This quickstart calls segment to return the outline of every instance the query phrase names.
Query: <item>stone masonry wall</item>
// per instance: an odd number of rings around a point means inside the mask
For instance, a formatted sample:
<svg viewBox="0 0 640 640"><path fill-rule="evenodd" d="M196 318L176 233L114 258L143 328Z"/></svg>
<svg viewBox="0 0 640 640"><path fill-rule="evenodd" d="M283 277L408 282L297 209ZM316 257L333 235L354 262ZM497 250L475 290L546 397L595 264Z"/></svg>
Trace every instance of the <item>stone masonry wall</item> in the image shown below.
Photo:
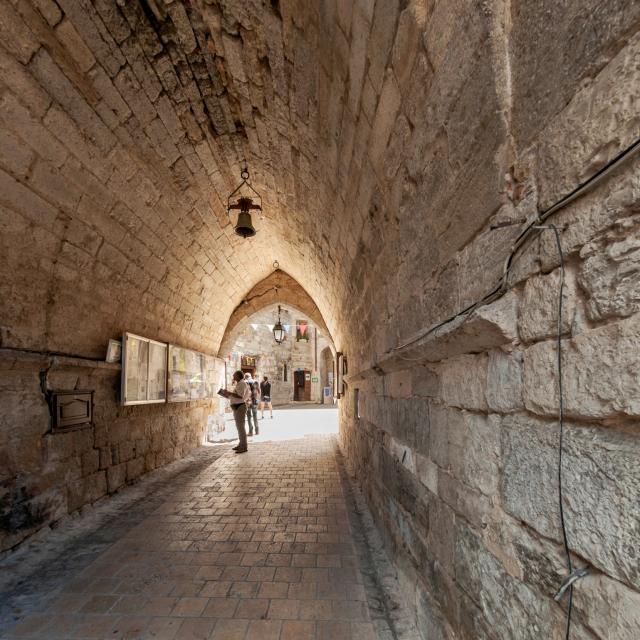
<svg viewBox="0 0 640 640"><path fill-rule="evenodd" d="M566 597L558 604L552 599L566 575L558 509L558 410L556 333L560 270L553 232L543 231L519 253L509 280L509 292L489 305L420 339L420 332L443 321L493 289L522 222L492 230L491 224L531 219L590 176L640 135L638 58L640 54L639 12L622 3L509 3L500 14L499 4L435 2L422 15L412 3L401 13L392 56L393 114L384 120L390 143L374 164L370 217L384 230L385 244L363 242L358 250L359 266L351 274L364 290L348 327L366 315L377 329L368 339L356 330L344 342L350 368L347 393L341 403L341 439L353 472L360 482L399 569L400 581L424 639L564 638ZM640 582L637 537L640 526L640 296L640 180L640 159L637 155L596 188L547 220L560 228L566 268L562 338L565 414L564 505L574 566L589 566L590 574L575 584L572 637L632 640L640 627ZM359 420L353 403L357 388Z"/></svg>
<svg viewBox="0 0 640 640"><path fill-rule="evenodd" d="M95 361L43 356L0 350L0 389L3 411L0 421L0 551L9 549L44 526L53 525L62 518L134 481L144 473L178 459L202 444L208 415L217 411L217 402L208 400L163 405L119 406L120 366ZM48 406L43 392L44 388L52 390L94 390L94 425L76 430L52 433Z"/></svg>
<svg viewBox="0 0 640 640"><path fill-rule="evenodd" d="M11 0L0 3L0 347L11 350L102 359L107 340L127 330L216 354L229 318L247 293L272 274L275 261L310 295L349 366L347 395L341 402L341 441L352 469L366 490L425 639L561 637L565 604L551 599L564 573L559 537L554 463L557 455L554 318L559 263L552 234L545 231L519 253L509 280L510 293L404 349L403 343L466 307L495 286L521 226L588 178L639 137L640 4L623 0L323 0L319 2ZM567 261L567 306L563 330L567 406L566 497L570 543L578 564L589 563L593 572L575 585L575 634L582 638L635 638L638 621L637 533L640 528L638 317L639 161L637 157L555 216ZM245 161L264 200L255 238L243 241L235 236L224 206ZM47 440L36 367L22 390L11 373L4 408L17 393L23 411L1 427L3 443L37 429L41 450ZM116 423L177 425L188 442L201 408L191 405L110 413ZM65 473L64 465L44 459L34 477ZM358 387L361 419L351 404ZM33 480L33 499L45 494Z"/></svg>

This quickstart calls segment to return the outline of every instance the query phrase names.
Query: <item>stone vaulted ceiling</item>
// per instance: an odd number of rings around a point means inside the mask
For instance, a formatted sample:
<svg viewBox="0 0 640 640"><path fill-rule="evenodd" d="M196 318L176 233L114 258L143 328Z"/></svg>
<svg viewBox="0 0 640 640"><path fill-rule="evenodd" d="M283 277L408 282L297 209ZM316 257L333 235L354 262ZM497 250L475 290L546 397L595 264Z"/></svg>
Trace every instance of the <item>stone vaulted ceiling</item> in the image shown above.
<svg viewBox="0 0 640 640"><path fill-rule="evenodd" d="M231 314L249 290L273 272L274 260L307 291L319 309L337 349L349 349L352 359L369 362L416 332L460 310L494 287L519 226L490 231L491 220L521 219L550 204L616 151L602 127L592 128L593 145L581 144L564 156L554 145L568 98L620 51L632 34L639 10L625 12L601 3L592 16L572 1L550 25L544 10L524 0L476 2L409 0L297 0L18 0L0 3L0 243L1 346L103 357L107 339L127 330L216 353ZM259 235L247 241L235 236L224 208L245 161L264 200L264 220L255 220ZM549 32L554 55L531 46L530 33ZM617 126L619 145L632 138L631 125ZM625 115L634 102L621 100L619 122L635 122ZM545 87L532 86L532 77L549 79ZM570 109L582 114L578 93Z"/></svg>
<svg viewBox="0 0 640 640"><path fill-rule="evenodd" d="M8 266L23 281L38 272L26 301L17 285L6 293L19 324L6 322L4 343L69 352L64 333L70 322L87 326L72 349L87 356L101 353L105 336L121 331L124 313L127 328L217 349L229 315L248 290L272 271L274 259L310 291L330 323L335 324L331 286L340 277L334 267L350 254L345 247L348 224L359 224L337 212L335 192L349 188L336 175L350 163L350 153L336 153L341 109L358 109L364 68L348 69L349 30L371 26L371 6L356 8L359 17L353 18L351 3L297 3L222 1L167 2L160 0L60 0L59 7L45 0L1 8L3 89L0 117L17 157L6 160L4 207L22 214L7 228L7 245L26 246L29 229L43 229L28 239L38 245L39 261L17 249ZM244 161L264 201L264 219L256 221L258 236L246 242L235 236L226 214L226 196L237 184Z"/></svg>

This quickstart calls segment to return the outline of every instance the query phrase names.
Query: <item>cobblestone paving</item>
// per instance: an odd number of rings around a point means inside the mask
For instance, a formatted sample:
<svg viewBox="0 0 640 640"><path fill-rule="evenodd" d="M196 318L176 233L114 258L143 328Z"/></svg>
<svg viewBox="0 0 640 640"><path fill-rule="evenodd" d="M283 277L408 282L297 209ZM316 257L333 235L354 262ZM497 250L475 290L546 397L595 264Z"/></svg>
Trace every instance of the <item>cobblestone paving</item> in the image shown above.
<svg viewBox="0 0 640 640"><path fill-rule="evenodd" d="M313 436L293 441L254 444L246 455L227 453L199 473L178 480L163 502L88 565L40 603L12 629L7 628L1 638L127 638L253 640L334 640L377 639L377 628L385 638L390 637L388 628L367 602L380 602L371 587L370 571L362 571L363 557L355 544L349 515L348 488L344 486L334 436Z"/></svg>

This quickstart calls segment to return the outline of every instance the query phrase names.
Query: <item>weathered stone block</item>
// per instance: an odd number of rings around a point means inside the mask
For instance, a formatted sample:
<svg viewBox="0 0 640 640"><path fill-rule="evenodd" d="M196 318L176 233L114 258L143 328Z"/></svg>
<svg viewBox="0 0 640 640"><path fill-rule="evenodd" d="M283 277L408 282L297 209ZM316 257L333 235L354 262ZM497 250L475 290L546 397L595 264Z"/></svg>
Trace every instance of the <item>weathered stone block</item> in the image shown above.
<svg viewBox="0 0 640 640"><path fill-rule="evenodd" d="M360 10L355 10L352 15L351 32L351 38L349 56L349 74L348 72L349 85L348 98L347 103L352 114L358 113L361 93L366 64L366 57L368 37L370 29L370 23Z"/></svg>
<svg viewBox="0 0 640 640"><path fill-rule="evenodd" d="M108 76L100 66L97 66L89 72L88 76L92 81L93 85L115 117L118 122L124 122L131 114L131 110Z"/></svg>
<svg viewBox="0 0 640 640"><path fill-rule="evenodd" d="M518 323L520 336L523 341L528 342L556 336L558 327L558 319L560 283L561 271L557 269L550 274L531 278L526 283L522 300L520 304ZM563 303L562 334L566 336L571 330L577 302L575 279L572 271L567 270L563 290Z"/></svg>
<svg viewBox="0 0 640 640"><path fill-rule="evenodd" d="M417 334L406 338L403 342L408 346L401 351L402 355L396 355L392 352L386 354L386 358L379 360L379 364L385 371L406 369L408 357L416 365L421 362L437 362L462 354L475 353L510 343L517 338L517 316L518 296L514 292L510 292L490 304L480 307L469 315L456 318L434 332L424 333L424 329Z"/></svg>
<svg viewBox="0 0 640 640"><path fill-rule="evenodd" d="M150 471L154 469L156 465L156 455L152 452L151 451L145 454L145 467L146 471Z"/></svg>
<svg viewBox="0 0 640 640"><path fill-rule="evenodd" d="M581 250L580 255L583 259L578 278L581 287L587 294L586 308L589 318L598 321L612 317L628 316L640 311L640 216L618 219L612 229L596 240L588 244Z"/></svg>
<svg viewBox="0 0 640 640"><path fill-rule="evenodd" d="M443 501L439 499L435 499L430 502L429 517L430 526L427 541L428 547L432 550L430 557L438 561L451 576L454 572L455 540L456 532L454 511Z"/></svg>
<svg viewBox="0 0 640 640"><path fill-rule="evenodd" d="M136 479L144 473L145 461L144 457L138 457L128 461L126 465L126 479L128 483Z"/></svg>
<svg viewBox="0 0 640 640"><path fill-rule="evenodd" d="M416 584L415 601L417 625L421 632L421 637L430 640L447 640L450 636L445 627L446 624L441 614L431 600L430 594L419 583Z"/></svg>
<svg viewBox="0 0 640 640"><path fill-rule="evenodd" d="M375 7L372 26L368 41L368 56L369 62L368 75L375 90L379 93L382 84L388 56L392 45L398 9L398 0L390 0L386 2L376 2Z"/></svg>
<svg viewBox="0 0 640 640"><path fill-rule="evenodd" d="M637 346L640 340L640 314L631 318L583 332L571 341L563 340L563 371L565 412L567 416L588 419L612 417L621 415L640 416L640 370L637 355ZM532 346L524 352L524 403L528 410L541 415L554 416L558 411L557 366L557 347L555 341L548 341Z"/></svg>
<svg viewBox="0 0 640 640"><path fill-rule="evenodd" d="M22 19L11 5L3 3L0 9L0 37L8 50L11 53L21 62L26 65L29 62L33 55L41 46Z"/></svg>
<svg viewBox="0 0 640 640"><path fill-rule="evenodd" d="M82 472L83 476L89 475L94 473L100 469L100 451L97 449L93 449L85 453L81 456Z"/></svg>
<svg viewBox="0 0 640 640"><path fill-rule="evenodd" d="M456 513L460 515L474 526L479 528L486 526L490 516L491 504L488 498L483 494L460 481L459 479L450 473L440 469L438 479L438 487L439 495L445 503L451 507Z"/></svg>
<svg viewBox="0 0 640 640"><path fill-rule="evenodd" d="M74 454L81 455L86 452L90 452L93 448L93 430L90 426L72 431L73 439L73 446Z"/></svg>
<svg viewBox="0 0 640 640"><path fill-rule="evenodd" d="M109 467L107 470L107 482L108 492L112 493L116 491L125 484L127 468L126 462Z"/></svg>
<svg viewBox="0 0 640 640"><path fill-rule="evenodd" d="M438 466L428 458L420 454L416 454L416 474L422 484L430 490L433 494L438 495Z"/></svg>
<svg viewBox="0 0 640 640"><path fill-rule="evenodd" d="M412 378L410 370L389 373L385 378L385 395L388 395L394 398L409 398L412 394Z"/></svg>
<svg viewBox="0 0 640 640"><path fill-rule="evenodd" d="M489 410L504 413L523 409L522 390L522 367L523 357L522 352L516 351L509 353L499 350L492 350L489 355L487 378L487 389L486 394Z"/></svg>
<svg viewBox="0 0 640 640"><path fill-rule="evenodd" d="M412 69L419 47L426 20L426 9L420 3L410 3L401 13L399 19L391 57L393 71L398 81L398 85L403 88L407 85L410 78Z"/></svg>
<svg viewBox="0 0 640 640"><path fill-rule="evenodd" d="M58 6L54 0L35 0L33 3L42 15L51 26L55 26L62 18L62 14Z"/></svg>
<svg viewBox="0 0 640 640"><path fill-rule="evenodd" d="M612 228L616 226L618 220L622 221L633 214L637 205L640 182L640 157L636 155L628 160L624 169L611 175L596 191L586 194L570 206L558 213L555 219L558 224L564 225L561 240L565 255L581 252L582 247L603 236ZM559 260L554 233L545 233L540 236L540 250L536 253L532 253L545 271L549 271L559 265Z"/></svg>
<svg viewBox="0 0 640 640"><path fill-rule="evenodd" d="M636 61L640 51L640 35L636 32L629 40L627 46L615 46L607 56L600 59L601 73L592 76L593 81L582 86L556 117L550 120L540 136L537 178L540 196L540 207L545 208L596 172L636 139L637 133L634 122L636 115L634 106L640 74ZM613 30L622 28L621 15L616 15L615 10L621 10L625 0L617 0L607 5L607 15L598 12L598 19L603 21L603 26L610 19L618 23L607 25ZM592 47L600 46L601 39L584 24L580 27L593 38L588 44ZM624 10L625 21L634 19ZM613 58L605 67L603 62L607 57ZM637 21L640 12L634 7ZM579 129L574 126L575 122L581 122Z"/></svg>
<svg viewBox="0 0 640 640"><path fill-rule="evenodd" d="M640 624L640 592L630 589L618 582L600 574L590 574L587 579L581 580L574 590L574 605L584 623L596 632L598 636L610 640L633 640L637 635Z"/></svg>
<svg viewBox="0 0 640 640"><path fill-rule="evenodd" d="M440 380L437 372L435 368L431 368L424 366L416 366L411 369L411 390L413 395L428 397L437 397L440 391Z"/></svg>
<svg viewBox="0 0 640 640"><path fill-rule="evenodd" d="M387 72L372 127L372 135L369 144L369 155L373 164L381 175L382 169L381 165L389 139L401 102L401 97L397 83L393 73Z"/></svg>
<svg viewBox="0 0 640 640"><path fill-rule="evenodd" d="M103 471L98 471L98 472L83 478L84 488L84 497L85 503L92 503L94 502L107 493L107 474Z"/></svg>
<svg viewBox="0 0 640 640"><path fill-rule="evenodd" d="M70 20L64 19L55 29L56 36L62 43L74 61L77 63L80 70L86 73L95 63L95 58L78 33Z"/></svg>
<svg viewBox="0 0 640 640"><path fill-rule="evenodd" d="M449 468L450 461L449 456L449 446L448 419L449 413L455 410L443 406L439 404L433 404L430 408L429 456L436 464L444 469Z"/></svg>
<svg viewBox="0 0 640 640"><path fill-rule="evenodd" d="M104 446L99 449L99 469L103 470L111 466L112 462L111 449L110 447Z"/></svg>
<svg viewBox="0 0 640 640"><path fill-rule="evenodd" d="M35 150L40 158L48 161L56 167L60 167L68 156L68 152L36 117L11 94L7 92L0 102L0 116L4 128L14 132L23 140L23 144Z"/></svg>
<svg viewBox="0 0 640 640"><path fill-rule="evenodd" d="M35 158L34 153L16 136L4 128L0 133L0 162L15 175L20 177L24 177Z"/></svg>
<svg viewBox="0 0 640 640"><path fill-rule="evenodd" d="M591 0L586 4L581 0L571 0L560 7L552 0L531 3L526 0L518 0L511 9L512 31L510 47L512 62L514 102L514 132L519 145L523 147L529 144L538 133L543 140L552 141L548 134L540 133L545 123L563 108L586 81L597 76L599 71L622 49L630 34L629 25L638 25L640 10L635 4L631 6L624 0L614 0L603 5ZM584 144L576 136L574 127L569 126L564 129L566 135L553 139L554 146L565 146L568 157L573 152L565 144L572 138L577 146ZM592 99L603 110L621 107L625 102L622 98L614 105L605 96L611 96L610 88L601 99ZM586 126L596 128L602 124L590 108L588 118L578 117L583 132ZM629 77L617 79L616 84L631 89L634 82ZM541 87L556 86L558 91L531 92L532 86ZM544 50L530 44L546 42ZM566 176L560 169L556 174L558 178ZM555 20L548 20L551 14ZM633 58L631 50L627 55ZM546 154L541 150L541 158Z"/></svg>
<svg viewBox="0 0 640 640"><path fill-rule="evenodd" d="M129 67L125 67L114 80L114 84L117 90L126 102L130 109L143 125L149 124L156 116L156 112L151 103L142 89L137 79L132 71Z"/></svg>
<svg viewBox="0 0 640 640"><path fill-rule="evenodd" d="M582 557L609 574L637 588L640 584L640 572L636 542L638 527L638 506L640 479L640 444L635 436L602 428L569 424L566 428L563 473L564 506L570 547ZM502 443L502 458L503 472L500 489L504 507L507 511L544 535L561 541L558 511L558 425L554 422L547 422L527 416L507 416L503 418Z"/></svg>
<svg viewBox="0 0 640 640"><path fill-rule="evenodd" d="M481 609L485 621L497 638L518 638L536 640L541 637L551 638L556 636L560 629L555 628L551 600L535 592L508 574L497 559L486 550L480 538L476 536L466 524L458 519L456 531L456 562L455 573L456 581Z"/></svg>
<svg viewBox="0 0 640 640"><path fill-rule="evenodd" d="M487 384L487 371L488 357L482 353L477 355L463 355L444 361L441 368L442 392L443 399L448 405L468 409L487 410L486 392Z"/></svg>

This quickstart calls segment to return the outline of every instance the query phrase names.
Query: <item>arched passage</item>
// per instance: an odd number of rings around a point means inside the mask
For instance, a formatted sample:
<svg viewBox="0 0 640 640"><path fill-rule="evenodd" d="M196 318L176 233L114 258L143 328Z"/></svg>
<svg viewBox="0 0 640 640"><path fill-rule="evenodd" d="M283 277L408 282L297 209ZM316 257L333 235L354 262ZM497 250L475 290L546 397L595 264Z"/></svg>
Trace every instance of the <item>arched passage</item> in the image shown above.
<svg viewBox="0 0 640 640"><path fill-rule="evenodd" d="M320 311L314 301L300 284L288 274L278 269L256 285L245 295L240 303L233 311L226 326L221 342L219 353L220 357L225 357L228 353L238 335L245 327L249 317L262 309L279 304L298 310L307 317L331 340L330 335Z"/></svg>
<svg viewBox="0 0 640 640"><path fill-rule="evenodd" d="M447 638L559 636L567 606L550 595L566 575L557 558L571 555L597 570L576 585L575 625L594 638L634 636L626 613L640 597L636 559L627 550L637 547L640 386L637 374L640 305L637 294L638 128L640 2L568 1L324 0L315 2L222 0L100 0L0 1L0 550L10 549L32 534L186 454L200 444L214 401L203 397L180 404L120 406L120 364L104 362L108 343L126 331L214 356L244 315L240 304L249 290L270 299L269 278L291 278L308 292L323 323L348 362L347 389L340 401L342 451L364 490L400 571L398 579L424 635ZM246 163L265 207L253 239L236 237L225 203ZM53 393L92 395L79 403L95 411L81 429L55 431ZM560 403L567 418L566 511L570 536L563 536L558 521L556 420ZM558 351L564 355L567 385L559 385ZM556 301L564 293L562 318ZM285 272L273 275L274 260Z"/></svg>

